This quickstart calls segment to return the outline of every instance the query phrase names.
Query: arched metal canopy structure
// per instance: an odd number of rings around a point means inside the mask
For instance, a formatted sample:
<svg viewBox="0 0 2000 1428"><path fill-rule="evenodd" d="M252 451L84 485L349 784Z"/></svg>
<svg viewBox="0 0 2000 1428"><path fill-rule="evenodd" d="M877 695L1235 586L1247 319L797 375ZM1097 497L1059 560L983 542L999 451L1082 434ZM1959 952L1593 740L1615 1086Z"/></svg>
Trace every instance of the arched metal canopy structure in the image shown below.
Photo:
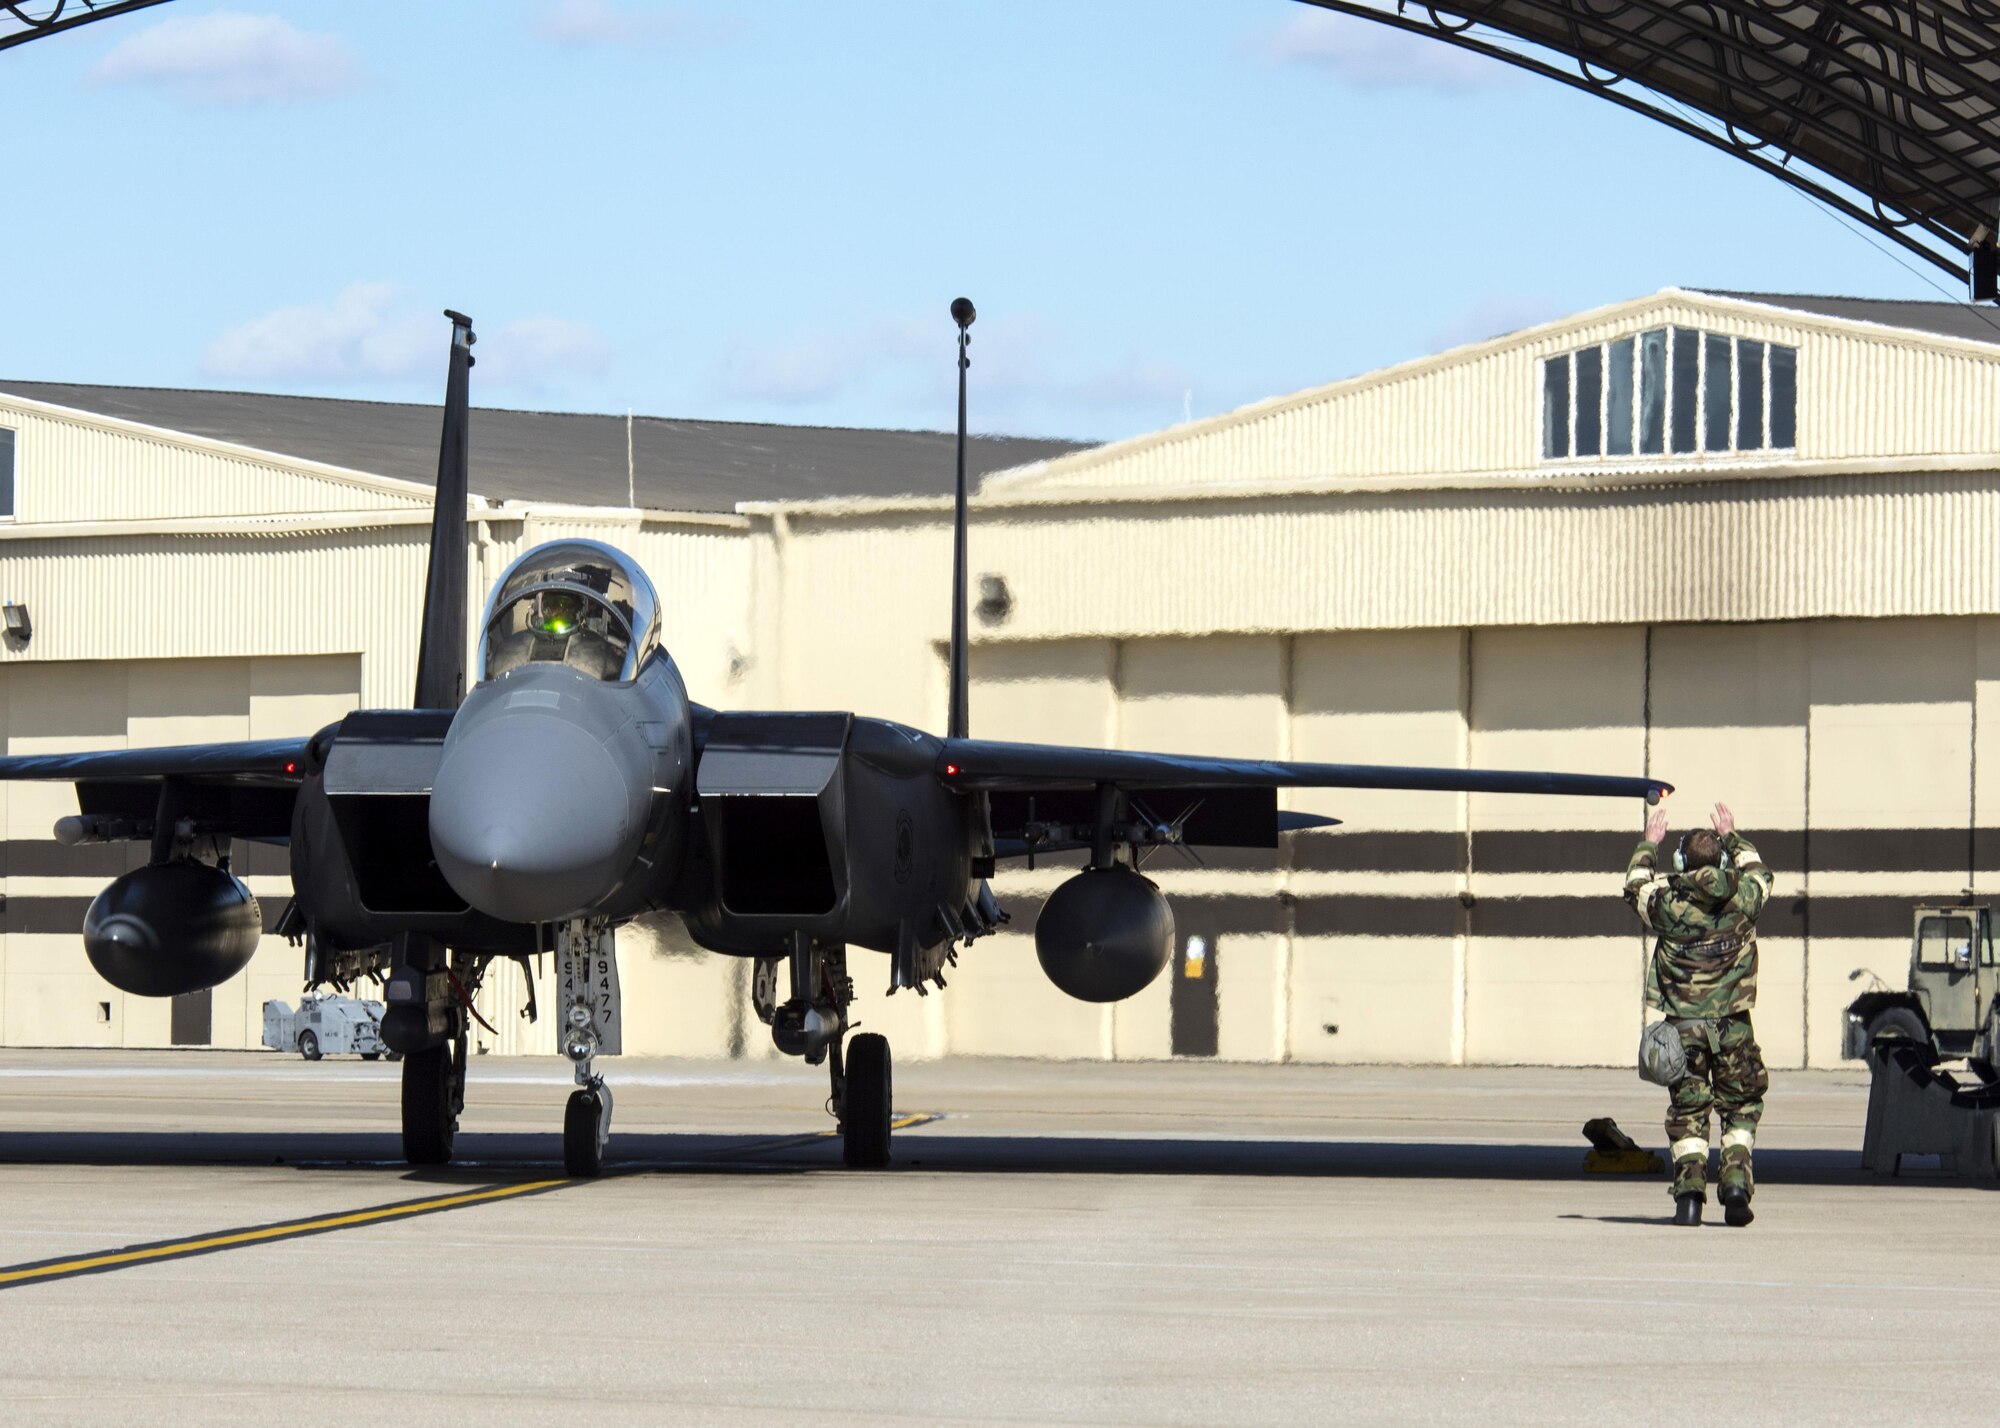
<svg viewBox="0 0 2000 1428"><path fill-rule="evenodd" d="M1301 1L1469 49L1600 96L1729 152L1828 204L1972 285L1974 297L1994 298L2000 267L1994 232L2000 225L2000 0L1456 0L1382 8L1353 0Z"/></svg>
<svg viewBox="0 0 2000 1428"><path fill-rule="evenodd" d="M165 0L0 0L0 50L97 20L160 4Z"/></svg>

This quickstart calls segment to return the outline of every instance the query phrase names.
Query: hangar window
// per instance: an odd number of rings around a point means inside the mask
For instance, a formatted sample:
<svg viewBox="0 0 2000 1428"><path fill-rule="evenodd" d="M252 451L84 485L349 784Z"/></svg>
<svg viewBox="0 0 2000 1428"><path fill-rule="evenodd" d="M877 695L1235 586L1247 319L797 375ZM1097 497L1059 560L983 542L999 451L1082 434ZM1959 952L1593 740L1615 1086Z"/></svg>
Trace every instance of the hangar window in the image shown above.
<svg viewBox="0 0 2000 1428"><path fill-rule="evenodd" d="M1796 446L1797 349L1698 329L1669 326L1579 349L1542 361L1542 452L1545 460L1787 450Z"/></svg>
<svg viewBox="0 0 2000 1428"><path fill-rule="evenodd" d="M16 436L13 430L0 427L0 520L11 520L15 513L15 468Z"/></svg>

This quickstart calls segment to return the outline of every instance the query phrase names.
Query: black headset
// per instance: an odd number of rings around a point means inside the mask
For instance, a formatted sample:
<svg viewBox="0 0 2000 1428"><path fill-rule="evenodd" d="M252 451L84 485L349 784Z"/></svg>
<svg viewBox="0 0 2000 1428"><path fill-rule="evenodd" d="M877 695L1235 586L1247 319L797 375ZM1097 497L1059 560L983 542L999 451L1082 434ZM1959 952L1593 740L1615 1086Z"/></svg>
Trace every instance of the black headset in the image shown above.
<svg viewBox="0 0 2000 1428"><path fill-rule="evenodd" d="M1674 869L1678 874L1687 872L1686 857L1687 844L1697 829L1689 829L1682 834L1678 842L1672 860ZM1732 860L1729 850L1718 837L1719 860L1716 866L1726 871L1732 866Z"/></svg>

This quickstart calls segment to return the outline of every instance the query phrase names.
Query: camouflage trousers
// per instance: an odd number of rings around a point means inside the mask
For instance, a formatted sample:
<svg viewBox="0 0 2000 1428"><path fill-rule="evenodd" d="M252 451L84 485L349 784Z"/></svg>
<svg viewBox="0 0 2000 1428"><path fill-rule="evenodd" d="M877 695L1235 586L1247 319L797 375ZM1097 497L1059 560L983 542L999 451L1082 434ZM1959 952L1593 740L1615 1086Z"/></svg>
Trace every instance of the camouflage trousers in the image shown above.
<svg viewBox="0 0 2000 1428"><path fill-rule="evenodd" d="M1688 1074L1670 1088L1670 1106L1665 1125L1673 1167L1672 1192L1677 1195L1705 1190L1711 1110L1720 1118L1722 1130L1720 1182L1725 1186L1739 1184L1752 1193L1751 1162L1755 1133L1769 1079L1748 1013L1738 1013L1711 1020L1675 1019L1687 1058Z"/></svg>

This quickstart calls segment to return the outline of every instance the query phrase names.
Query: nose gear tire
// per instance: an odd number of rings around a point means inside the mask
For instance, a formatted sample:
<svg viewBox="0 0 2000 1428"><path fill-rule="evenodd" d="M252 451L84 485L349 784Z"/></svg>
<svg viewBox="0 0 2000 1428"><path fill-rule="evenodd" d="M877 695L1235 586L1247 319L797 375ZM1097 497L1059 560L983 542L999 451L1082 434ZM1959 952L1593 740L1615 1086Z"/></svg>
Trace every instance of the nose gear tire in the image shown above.
<svg viewBox="0 0 2000 1428"><path fill-rule="evenodd" d="M889 1162L892 1110L891 1052L886 1038L879 1034L867 1033L853 1035L845 1051L845 1082L840 1115L844 1163L851 1168L881 1168Z"/></svg>
<svg viewBox="0 0 2000 1428"><path fill-rule="evenodd" d="M596 1095L591 1090L579 1089L571 1094L566 1105L563 1134L564 1164L566 1173L575 1178L594 1178L602 1172L602 1148L599 1135L601 1107Z"/></svg>
<svg viewBox="0 0 2000 1428"><path fill-rule="evenodd" d="M440 1045L409 1054L403 1062L402 1087L402 1123L404 1159L412 1165L442 1165L451 1160L458 1118L454 1103L453 1072L449 1045Z"/></svg>

